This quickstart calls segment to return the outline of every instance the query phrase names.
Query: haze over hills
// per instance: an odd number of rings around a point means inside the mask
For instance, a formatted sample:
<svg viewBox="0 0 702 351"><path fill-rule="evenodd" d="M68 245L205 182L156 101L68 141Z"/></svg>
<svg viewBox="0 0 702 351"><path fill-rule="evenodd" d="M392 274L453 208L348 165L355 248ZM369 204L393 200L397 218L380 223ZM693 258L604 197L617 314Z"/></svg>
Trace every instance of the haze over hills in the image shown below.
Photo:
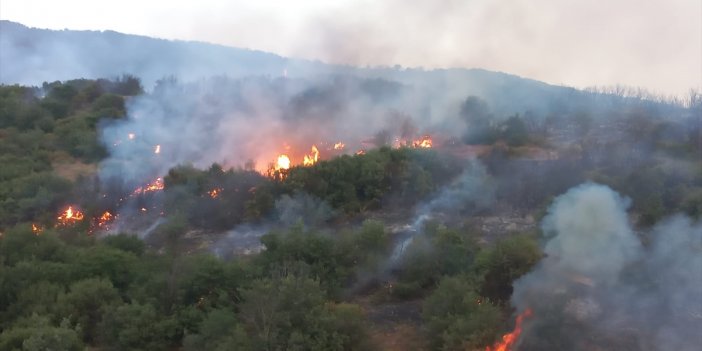
<svg viewBox="0 0 702 351"><path fill-rule="evenodd" d="M165 40L112 32L32 29L15 22L0 22L0 350L349 350L483 350L487 351L606 350L697 351L702 341L702 176L702 94L695 92L680 100L661 98L637 89L579 90L481 69L437 69L340 66L203 43ZM543 49L541 66L547 58L566 65L572 62Z"/></svg>
<svg viewBox="0 0 702 351"><path fill-rule="evenodd" d="M334 75L352 75L364 78L382 78L424 89L424 93L437 96L442 99L459 100L469 95L481 96L491 104L496 114L501 116L528 111L540 114L563 113L556 110L567 104L558 101L568 99L568 106L590 105L589 95L573 88L556 86L508 74L480 69L448 69L426 70L420 68L384 67L360 67L332 65L320 62L288 58L265 52L198 42L166 40L109 31L95 31L53 30L30 28L19 23L3 20L0 24L0 83L32 85L40 85L44 82L82 78L115 77L126 73L140 78L146 89L150 89L157 80L174 75L179 80L190 81L213 76L225 75L230 77L255 76L306 78ZM576 100L586 98L581 103Z"/></svg>

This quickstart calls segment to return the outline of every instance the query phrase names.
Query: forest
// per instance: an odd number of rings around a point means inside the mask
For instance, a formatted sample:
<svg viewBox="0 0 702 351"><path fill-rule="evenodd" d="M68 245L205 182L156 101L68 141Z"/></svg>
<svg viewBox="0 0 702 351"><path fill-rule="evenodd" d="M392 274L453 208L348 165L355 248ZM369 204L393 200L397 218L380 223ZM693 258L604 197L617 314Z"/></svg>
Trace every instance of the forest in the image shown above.
<svg viewBox="0 0 702 351"><path fill-rule="evenodd" d="M232 161L212 154L211 139L222 153L235 152L223 147L221 136L194 134L199 130L223 129L219 115L257 113L256 97L264 96L284 107L279 122L329 126L327 119L348 117L347 103L380 105L411 88L381 79L334 77L313 83L264 77L219 78L190 85L171 78L160 81L153 90L144 89L138 77L125 75L116 78L57 81L38 86L0 85L0 350L498 350L525 314L520 301L532 301L523 290L555 256L551 243L562 235L559 218L568 221L566 203L578 207L591 193L602 206L587 207L578 213L598 213L610 203L619 216L615 221L642 253L623 266L616 279L632 290L646 284L649 294L668 291L652 278L662 265L641 257L659 257L659 234L675 224L699 243L702 208L702 98L693 92L687 101L666 101L608 91L581 91L576 100L562 99L547 112L517 111L506 114L478 95L463 96L450 116L451 124L428 127L391 108L391 126L367 131L342 152L330 146L321 148L321 159L277 168L273 159ZM614 344L618 350L639 350L636 342L655 326L612 327L618 336L596 325L585 311L606 309L613 283L600 283L601 270L582 271L564 269L569 293L582 298L553 297L551 310L533 301L532 337L527 336L520 350L591 349ZM158 142L136 143L147 133L169 134ZM140 130L151 115L162 123ZM411 143L426 134L432 144ZM293 150L309 146L290 138ZM181 124L196 116L199 125ZM688 326L696 328L702 321L693 318ZM136 137L133 148L119 150ZM589 338L572 337L575 329ZM693 294L700 285L692 282L689 291ZM548 334L557 324L562 333ZM112 140L113 131L126 139ZM578 230L595 224L572 225Z"/></svg>

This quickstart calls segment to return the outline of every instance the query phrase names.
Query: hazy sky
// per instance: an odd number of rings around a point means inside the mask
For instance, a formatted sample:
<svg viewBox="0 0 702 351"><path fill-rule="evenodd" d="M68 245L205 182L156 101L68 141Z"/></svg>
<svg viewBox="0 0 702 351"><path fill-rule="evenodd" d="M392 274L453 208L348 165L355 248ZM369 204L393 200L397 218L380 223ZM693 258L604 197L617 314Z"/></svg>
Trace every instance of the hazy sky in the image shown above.
<svg viewBox="0 0 702 351"><path fill-rule="evenodd" d="M200 0L196 1L134 0L105 1L85 0L1 0L0 17L38 28L110 30L170 39L196 40L273 52L279 55L358 65L400 65L408 67L475 67L506 72L552 83L579 87L620 84L643 87L664 94L682 94L691 88L702 87L702 0L409 0L275 1L271 0L239 1Z"/></svg>

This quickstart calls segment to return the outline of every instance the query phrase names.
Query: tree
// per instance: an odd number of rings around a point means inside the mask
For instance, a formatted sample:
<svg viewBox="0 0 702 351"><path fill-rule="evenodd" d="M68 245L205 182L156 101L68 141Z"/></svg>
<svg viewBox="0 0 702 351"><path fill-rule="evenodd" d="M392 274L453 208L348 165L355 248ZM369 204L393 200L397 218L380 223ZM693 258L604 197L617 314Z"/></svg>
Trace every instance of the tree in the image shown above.
<svg viewBox="0 0 702 351"><path fill-rule="evenodd" d="M109 280L95 278L91 278L76 282L71 285L67 294L59 296L58 303L59 315L68 318L73 324L82 327L82 336L85 341L90 342L94 341L97 335L97 326L101 321L108 307L122 303L117 291Z"/></svg>
<svg viewBox="0 0 702 351"><path fill-rule="evenodd" d="M309 278L288 275L281 278L256 280L243 294L244 302L241 306L241 313L247 329L253 330L252 340L256 350L366 350L370 348L360 309L352 305L333 305L325 304L324 293L320 288L319 283Z"/></svg>
<svg viewBox="0 0 702 351"><path fill-rule="evenodd" d="M0 350L4 350L13 351L17 350L26 351L42 351L46 350L65 351L84 351L84 346L79 336L80 330L71 327L69 322L65 319L61 322L59 326L53 326L48 317L35 314L24 320L19 321L10 328L3 331L0 335Z"/></svg>
<svg viewBox="0 0 702 351"><path fill-rule="evenodd" d="M73 263L73 275L79 279L83 279L95 277L101 277L106 279L117 289L124 292L136 277L137 258L132 253L99 245L87 250L80 251Z"/></svg>
<svg viewBox="0 0 702 351"><path fill-rule="evenodd" d="M238 321L237 317L232 311L225 309L213 309L207 315L203 321L199 325L197 333L191 334L186 336L183 343L186 351L213 350L217 351L234 350L253 350L253 346L249 338Z"/></svg>
<svg viewBox="0 0 702 351"><path fill-rule="evenodd" d="M144 252L145 248L145 244L138 236L122 233L108 236L104 239L103 238L103 243L108 246L126 252L134 254L136 256L142 256Z"/></svg>
<svg viewBox="0 0 702 351"><path fill-rule="evenodd" d="M423 317L426 323L429 342L433 349L452 350L473 350L491 344L499 332L502 322L502 313L499 307L493 304L487 299L480 297L475 291L476 286L471 280L464 277L459 276L443 278L437 288L424 302L423 311Z"/></svg>
<svg viewBox="0 0 702 351"><path fill-rule="evenodd" d="M112 306L106 310L103 318L98 327L99 340L104 347L109 350L167 350L172 346L168 337L170 333L168 331L170 324L167 317L158 315L153 306L148 304L131 303L117 306Z"/></svg>
<svg viewBox="0 0 702 351"><path fill-rule="evenodd" d="M503 123L504 129L503 133L502 133L505 140L510 146L521 146L527 143L529 139L529 135L525 124L522 118L521 119L518 114L509 118Z"/></svg>
<svg viewBox="0 0 702 351"><path fill-rule="evenodd" d="M480 252L476 258L475 273L479 278L478 290L480 295L498 304L506 304L509 300L513 291L512 282L530 270L541 259L541 252L536 242L532 237L525 235L516 235L498 242L494 247Z"/></svg>
<svg viewBox="0 0 702 351"><path fill-rule="evenodd" d="M469 96L462 104L460 110L459 115L467 124L464 140L470 144L489 144L495 141L495 131L493 126L492 117L488 104L480 98L475 96Z"/></svg>

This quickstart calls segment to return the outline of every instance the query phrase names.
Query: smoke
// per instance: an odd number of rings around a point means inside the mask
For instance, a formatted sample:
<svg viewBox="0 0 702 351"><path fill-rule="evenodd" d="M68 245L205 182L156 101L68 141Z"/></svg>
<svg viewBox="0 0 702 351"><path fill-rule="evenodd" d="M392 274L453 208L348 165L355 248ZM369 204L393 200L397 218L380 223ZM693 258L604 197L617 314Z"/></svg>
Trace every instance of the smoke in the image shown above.
<svg viewBox="0 0 702 351"><path fill-rule="evenodd" d="M212 252L218 257L227 259L227 258L258 253L264 249L264 245L260 242L260 238L271 230L271 226L265 225L242 224L230 230L224 235L218 238L210 247Z"/></svg>
<svg viewBox="0 0 702 351"><path fill-rule="evenodd" d="M103 124L100 129L101 139L109 152L109 157L100 164L100 178L106 181L112 178L133 185L147 183L179 164L191 164L197 167L206 167L215 162L231 167L241 167L253 163L256 170L264 172L279 154L288 154L294 164L298 164L314 143L320 149L322 159L345 153L352 153L368 146L361 143L379 131L394 127L393 136L401 134L400 125L394 126L393 122L398 112L423 132L431 131L432 125L425 120L422 107L432 103L427 101L416 101L406 87L389 81L360 79L349 77L320 77L312 80L257 78L235 79L216 77L189 83L179 83L173 79L160 81L151 93L132 98L128 103L128 115L126 119ZM345 150L334 150L332 145L340 140L346 144ZM456 125L462 123L456 118ZM159 145L159 153L154 152Z"/></svg>
<svg viewBox="0 0 702 351"><path fill-rule="evenodd" d="M263 223L254 224L250 223L245 223L237 226L218 238L210 247L212 252L219 257L226 258L257 253L264 249L264 245L259 241L262 236L276 229L283 229L300 223L309 227L319 227L334 216L334 211L325 201L305 193L296 193L291 196L286 194L275 201L275 212L273 218Z"/></svg>
<svg viewBox="0 0 702 351"><path fill-rule="evenodd" d="M546 239L544 250L546 256L535 269L515 282L512 303L520 312L530 307L534 312L525 329L520 350L570 349L575 350L609 349L630 350L697 350L702 341L699 331L702 327L702 223L694 223L688 218L679 216L660 222L649 234L650 238L645 246L629 224L626 211L630 202L605 186L589 183L573 188L555 200L541 226Z"/></svg>
<svg viewBox="0 0 702 351"><path fill-rule="evenodd" d="M390 266L395 266L409 246L412 245L417 235L421 232L426 221L431 219L438 215L447 216L468 216L481 210L486 209L493 203L495 196L495 185L481 162L475 159L471 159L466 168L453 182L440 190L432 199L420 206L415 215L415 220L409 225L401 239L394 246L389 262Z"/></svg>
<svg viewBox="0 0 702 351"><path fill-rule="evenodd" d="M286 194L280 197L275 203L275 209L278 218L277 221L284 226L289 226L301 222L305 225L311 227L316 227L326 222L334 216L334 211L327 203L320 199L305 193L297 193L292 196Z"/></svg>

